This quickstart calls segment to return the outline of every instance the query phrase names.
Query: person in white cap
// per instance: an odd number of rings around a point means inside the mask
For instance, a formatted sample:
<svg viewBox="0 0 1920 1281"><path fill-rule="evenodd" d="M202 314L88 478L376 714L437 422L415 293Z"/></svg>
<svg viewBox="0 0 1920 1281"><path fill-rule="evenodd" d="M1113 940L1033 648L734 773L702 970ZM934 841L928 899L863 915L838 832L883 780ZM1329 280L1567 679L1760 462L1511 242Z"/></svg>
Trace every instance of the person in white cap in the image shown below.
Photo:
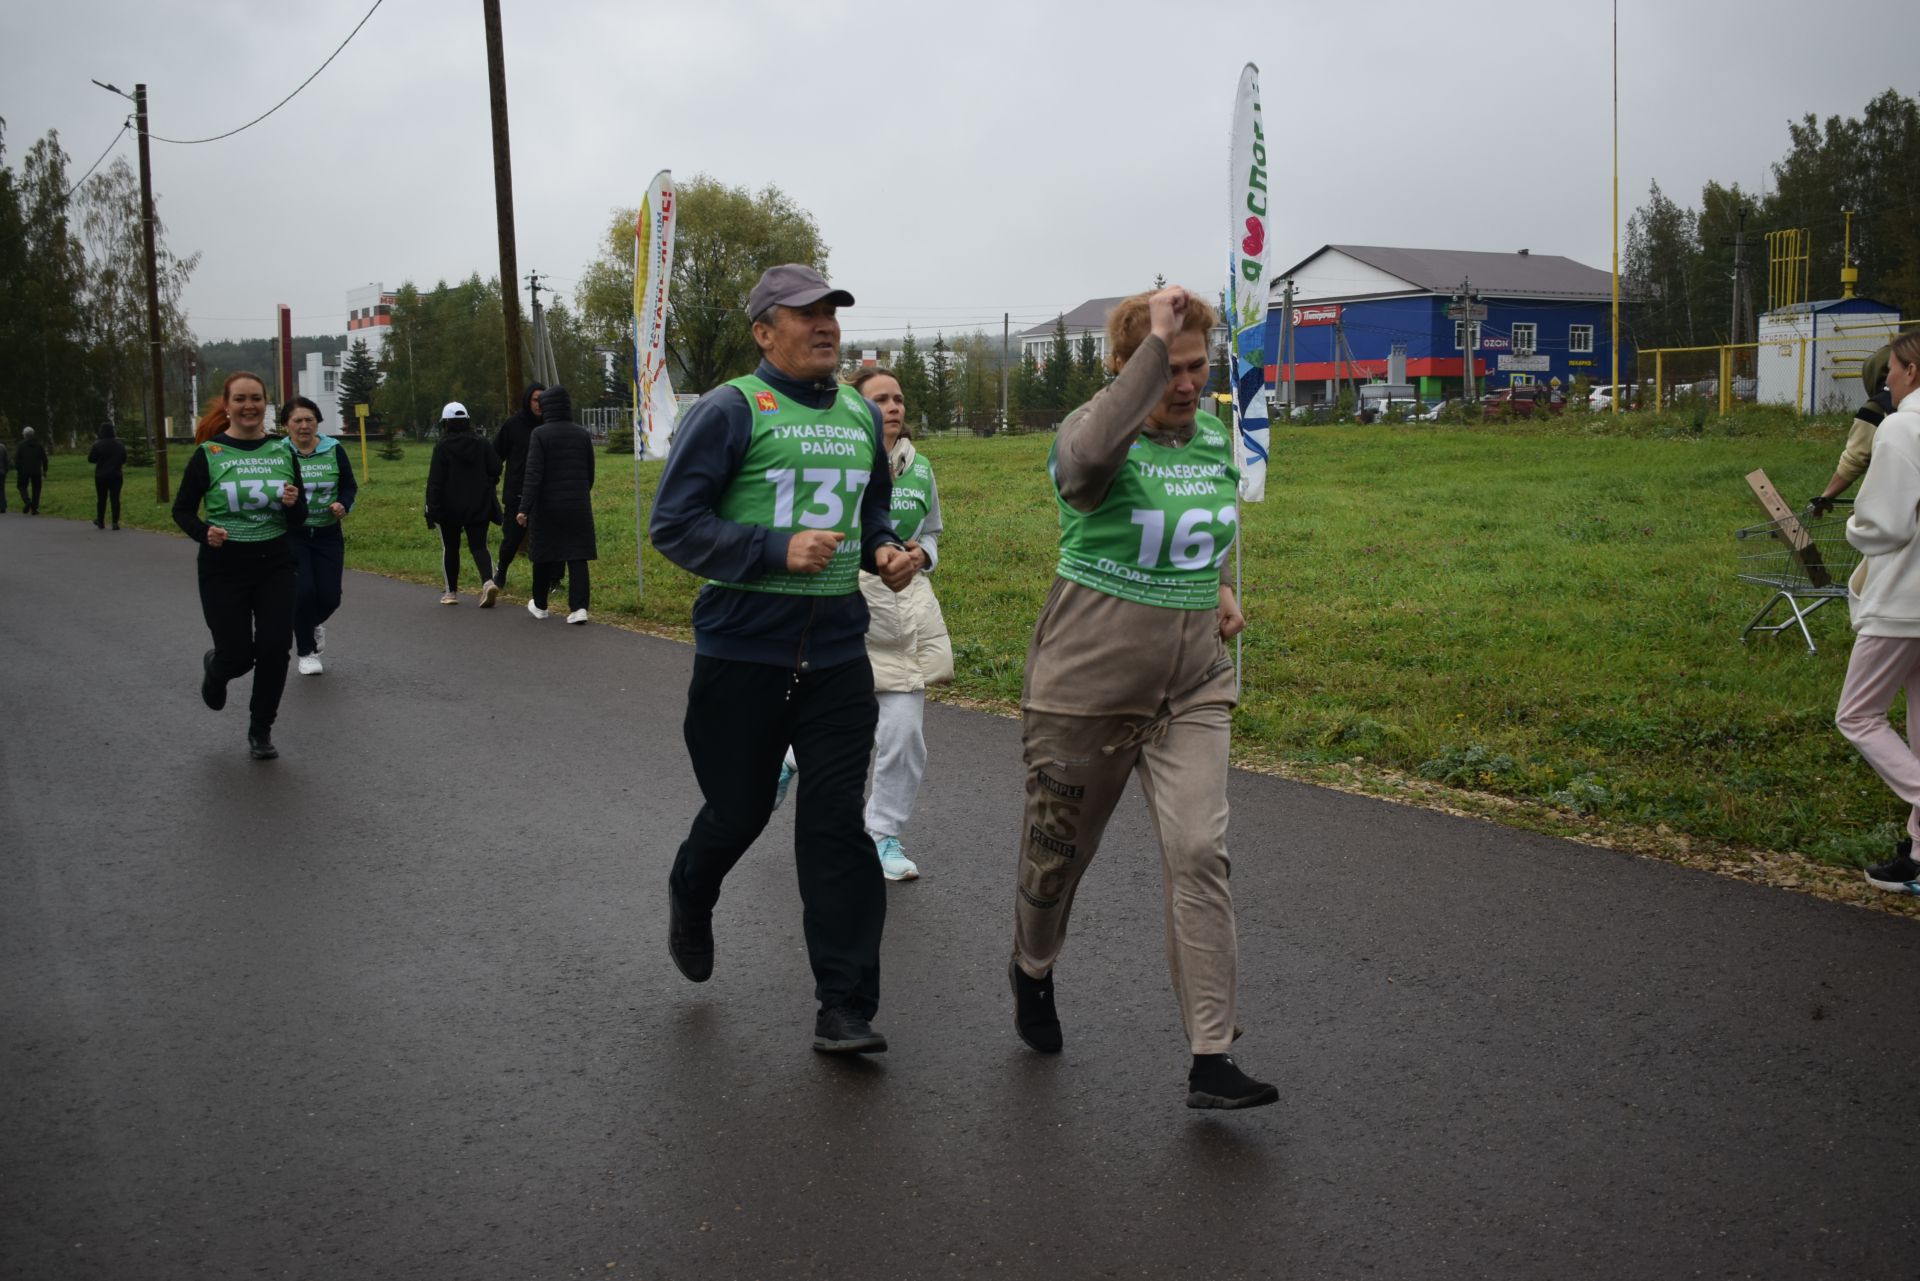
<svg viewBox="0 0 1920 1281"><path fill-rule="evenodd" d="M425 516L428 528L438 527L443 549L444 590L440 604L458 605L459 545L463 533L480 578L480 607L491 608L498 596L489 549L489 525L498 523L502 517L495 492L502 463L487 442L475 433L468 411L460 402L449 402L442 410L441 435L432 455L426 487Z"/></svg>

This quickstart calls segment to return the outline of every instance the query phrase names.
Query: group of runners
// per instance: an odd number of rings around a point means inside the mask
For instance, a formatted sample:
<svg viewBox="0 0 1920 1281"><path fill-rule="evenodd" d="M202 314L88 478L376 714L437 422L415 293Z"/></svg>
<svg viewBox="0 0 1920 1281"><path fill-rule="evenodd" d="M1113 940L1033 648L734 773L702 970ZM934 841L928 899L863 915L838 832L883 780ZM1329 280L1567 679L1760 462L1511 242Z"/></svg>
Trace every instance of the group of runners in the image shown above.
<svg viewBox="0 0 1920 1281"><path fill-rule="evenodd" d="M668 953L687 980L706 982L716 963L713 915L724 881L793 786L795 856L816 999L813 1047L823 1053L874 1054L888 1047L876 1028L887 882L919 875L901 840L925 775L924 690L952 677L952 645L927 576L937 567L943 520L932 462L915 448L900 380L874 367L841 381L839 310L855 300L803 265L767 270L748 298L759 367L705 394L681 418L652 508L649 538L665 557L707 580L694 605L695 654L683 735L703 799L668 873ZM1008 976L1015 1033L1037 1053L1059 1053L1064 1043L1054 978L1074 897L1130 776L1139 778L1160 843L1167 961L1190 1052L1187 1106L1238 1109L1276 1102L1279 1092L1235 1064L1237 954L1229 875L1226 786L1236 673L1225 643L1245 625L1220 569L1237 535L1237 470L1227 427L1204 411L1213 309L1178 286L1125 299L1108 320L1113 383L1062 423L1047 467L1061 529L1057 576L1034 628L1022 698L1025 781L1015 867ZM200 544L198 585L214 647L203 656L202 699L220 709L232 679L253 672L248 741L255 758L277 756L271 735L293 644L304 672L319 670L327 618L340 603L341 520L354 506L355 480L344 451L319 432L319 408L299 397L281 409L287 437L268 436L265 386L253 374L233 374L205 420L173 510L178 525ZM461 537L470 539L489 606L505 573L483 563L468 495L456 511L446 483L458 459L477 454L460 405L447 406L427 514L441 529L452 598ZM553 389L521 408L566 417ZM510 506L523 527L531 498L509 493ZM584 592L584 561L566 570Z"/></svg>

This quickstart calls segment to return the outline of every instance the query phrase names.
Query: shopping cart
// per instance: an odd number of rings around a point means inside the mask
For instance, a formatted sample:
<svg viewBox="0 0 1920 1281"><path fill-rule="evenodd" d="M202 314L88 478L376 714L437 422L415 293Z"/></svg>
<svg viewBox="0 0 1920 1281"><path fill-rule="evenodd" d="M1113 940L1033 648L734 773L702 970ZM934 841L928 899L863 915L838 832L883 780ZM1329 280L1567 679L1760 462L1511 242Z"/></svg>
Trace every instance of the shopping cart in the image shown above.
<svg viewBox="0 0 1920 1281"><path fill-rule="evenodd" d="M1861 556L1846 540L1845 529L1850 499L1828 500L1837 510L1824 510L1813 503L1799 513L1736 531L1736 538L1742 542L1737 576L1743 581L1774 589L1774 594L1741 632L1743 644L1752 632L1774 633L1798 626L1810 652L1818 652L1805 620L1828 602L1846 599L1849 579ZM1778 623L1761 625L1784 602L1790 616Z"/></svg>

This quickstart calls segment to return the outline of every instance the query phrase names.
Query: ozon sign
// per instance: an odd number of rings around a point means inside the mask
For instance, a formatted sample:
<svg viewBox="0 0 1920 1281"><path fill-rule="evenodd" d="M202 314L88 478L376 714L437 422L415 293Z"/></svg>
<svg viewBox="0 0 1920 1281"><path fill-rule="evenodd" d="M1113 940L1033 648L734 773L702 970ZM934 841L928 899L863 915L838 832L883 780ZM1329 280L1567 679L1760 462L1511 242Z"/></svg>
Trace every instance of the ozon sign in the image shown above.
<svg viewBox="0 0 1920 1281"><path fill-rule="evenodd" d="M1292 312L1292 324L1297 327L1335 324L1341 320L1342 307L1338 303L1328 305L1295 307Z"/></svg>

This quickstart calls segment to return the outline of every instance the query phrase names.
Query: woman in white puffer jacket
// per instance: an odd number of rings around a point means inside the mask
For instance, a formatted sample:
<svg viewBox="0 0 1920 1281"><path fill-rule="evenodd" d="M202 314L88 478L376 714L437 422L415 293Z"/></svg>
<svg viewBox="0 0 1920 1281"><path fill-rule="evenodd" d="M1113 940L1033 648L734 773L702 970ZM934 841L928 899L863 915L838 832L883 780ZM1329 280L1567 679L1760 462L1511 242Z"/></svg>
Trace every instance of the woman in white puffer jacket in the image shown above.
<svg viewBox="0 0 1920 1281"><path fill-rule="evenodd" d="M928 578L938 562L938 541L943 525L931 462L915 450L899 382L890 372L870 367L853 376L852 385L881 410L894 480L892 511L895 529L920 567L908 588L895 594L876 575L861 573L861 587L871 614L867 645L879 707L872 784L865 820L888 880L917 878L918 868L903 852L900 838L910 817L925 774L926 750L923 729L925 688L953 680L953 655L944 619Z"/></svg>
<svg viewBox="0 0 1920 1281"><path fill-rule="evenodd" d="M1911 807L1906 837L1899 841L1893 859L1866 871L1869 882L1881 889L1920 895L1920 866L1912 856L1913 839L1920 834L1920 758L1889 722L1888 711L1900 690L1920 691L1920 331L1910 331L1891 343L1887 384L1896 409L1882 421L1876 434L1871 462L1847 526L1847 539L1864 557L1849 581L1849 605L1856 638L1836 715L1838 728L1898 796ZM1908 713L1910 734L1916 712L1910 695Z"/></svg>
<svg viewBox="0 0 1920 1281"><path fill-rule="evenodd" d="M926 751L923 729L925 688L953 680L953 655L942 612L927 577L938 563L938 540L944 526L931 462L915 451L899 380L888 370L867 366L850 379L852 386L881 410L893 476L892 516L895 529L920 569L906 589L893 593L876 575L861 572L860 584L871 615L867 643L879 711L866 822L887 880L906 880L918 877L918 866L904 854L901 839L924 779ZM776 804L783 800L795 769L791 750L780 774Z"/></svg>

